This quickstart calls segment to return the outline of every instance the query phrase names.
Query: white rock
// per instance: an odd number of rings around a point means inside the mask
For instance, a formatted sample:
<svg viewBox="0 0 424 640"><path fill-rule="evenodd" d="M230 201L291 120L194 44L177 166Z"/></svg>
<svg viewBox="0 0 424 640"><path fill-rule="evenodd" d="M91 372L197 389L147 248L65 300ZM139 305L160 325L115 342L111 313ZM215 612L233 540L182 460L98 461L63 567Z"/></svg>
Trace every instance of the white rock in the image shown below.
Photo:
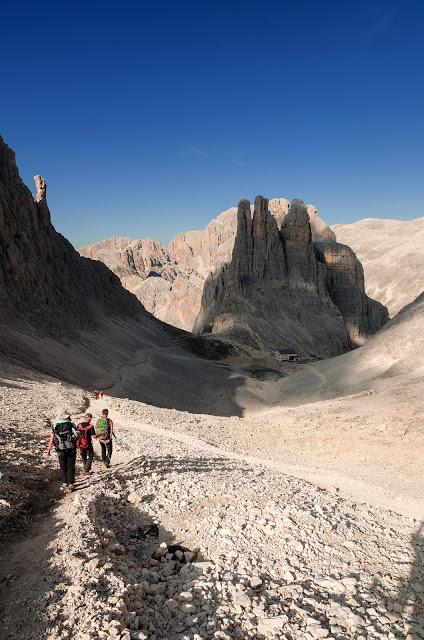
<svg viewBox="0 0 424 640"><path fill-rule="evenodd" d="M271 634L276 634L284 630L285 625L288 621L288 617L286 615L283 615L272 618L263 618L259 619L257 629L259 634L263 635L267 637Z"/></svg>
<svg viewBox="0 0 424 640"><path fill-rule="evenodd" d="M191 592L185 591L187 592L183 592L179 593L178 598L179 601L182 602L192 602L193 598L193 596Z"/></svg>
<svg viewBox="0 0 424 640"><path fill-rule="evenodd" d="M179 605L177 601L174 599L171 598L166 601L166 603L167 607L172 610L175 609L177 609Z"/></svg>
<svg viewBox="0 0 424 640"><path fill-rule="evenodd" d="M259 588L262 584L262 580L258 577L254 576L249 579L250 586L255 589Z"/></svg>
<svg viewBox="0 0 424 640"><path fill-rule="evenodd" d="M166 543L164 542L162 542L158 547L155 552L155 554L157 557L161 557L166 555L168 552L168 547Z"/></svg>

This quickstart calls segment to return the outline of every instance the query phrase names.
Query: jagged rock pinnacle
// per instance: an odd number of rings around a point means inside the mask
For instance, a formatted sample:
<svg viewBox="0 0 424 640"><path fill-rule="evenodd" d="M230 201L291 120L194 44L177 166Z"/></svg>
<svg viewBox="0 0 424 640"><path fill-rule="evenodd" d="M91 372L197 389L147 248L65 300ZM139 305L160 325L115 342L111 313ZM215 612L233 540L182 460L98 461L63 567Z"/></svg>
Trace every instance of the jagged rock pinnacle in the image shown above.
<svg viewBox="0 0 424 640"><path fill-rule="evenodd" d="M42 201L46 199L46 192L47 184L43 177L40 175L35 175L34 180L37 191L35 199L37 203Z"/></svg>

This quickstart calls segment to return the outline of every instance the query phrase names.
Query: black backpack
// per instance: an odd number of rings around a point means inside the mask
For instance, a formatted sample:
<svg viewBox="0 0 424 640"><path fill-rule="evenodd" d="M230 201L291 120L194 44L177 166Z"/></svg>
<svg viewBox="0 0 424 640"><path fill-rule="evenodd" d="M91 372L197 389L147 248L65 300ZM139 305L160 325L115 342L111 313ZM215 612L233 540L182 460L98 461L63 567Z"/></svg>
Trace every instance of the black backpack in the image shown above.
<svg viewBox="0 0 424 640"><path fill-rule="evenodd" d="M74 427L72 422L68 421L66 422L57 423L53 429L54 433L54 445L57 451L62 451L71 450L75 448L76 439L74 433Z"/></svg>

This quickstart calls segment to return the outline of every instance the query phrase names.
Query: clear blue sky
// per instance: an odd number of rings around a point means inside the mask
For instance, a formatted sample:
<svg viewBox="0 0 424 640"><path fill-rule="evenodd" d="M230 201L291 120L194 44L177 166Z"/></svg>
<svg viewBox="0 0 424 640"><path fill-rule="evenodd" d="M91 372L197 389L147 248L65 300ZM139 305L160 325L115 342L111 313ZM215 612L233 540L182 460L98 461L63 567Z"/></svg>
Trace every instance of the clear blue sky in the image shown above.
<svg viewBox="0 0 424 640"><path fill-rule="evenodd" d="M368 216L410 218L424 215L424 4L421 0L291 1L103 2L6 2L2 7L0 49L2 64L0 96L0 132L15 151L23 180L32 188L32 176L40 172L48 181L48 196L55 226L77 246L113 235L148 236L167 241L176 231L202 227L221 210L254 195L297 197L316 204L327 223L346 222Z"/></svg>

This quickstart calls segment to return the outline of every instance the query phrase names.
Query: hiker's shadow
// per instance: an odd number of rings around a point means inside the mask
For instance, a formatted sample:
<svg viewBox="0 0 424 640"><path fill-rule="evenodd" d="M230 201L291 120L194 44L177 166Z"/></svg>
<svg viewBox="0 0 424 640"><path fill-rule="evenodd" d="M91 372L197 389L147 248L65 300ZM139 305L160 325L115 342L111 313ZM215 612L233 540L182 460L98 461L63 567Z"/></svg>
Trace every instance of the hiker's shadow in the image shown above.
<svg viewBox="0 0 424 640"><path fill-rule="evenodd" d="M207 562L194 550L185 548L171 531L167 529L139 506L130 503L121 496L115 497L100 493L89 507L89 518L102 547L101 562L93 571L95 580L101 580L96 589L98 596L107 606L104 617L99 620L99 630L115 625L128 635L140 630L150 637L154 637L158 640L180 636L180 634L196 632L200 638L211 638L217 630L223 630L229 635L219 637L242 638L247 637L230 612L221 608L225 604L213 585L214 581L209 577L214 565ZM85 607L79 611L81 619L92 617L91 607ZM165 542L169 550L166 555L160 555L166 550L159 546ZM140 494L140 503L145 502ZM113 606L108 605L112 598Z"/></svg>
<svg viewBox="0 0 424 640"><path fill-rule="evenodd" d="M45 446L40 436L28 430L22 431L13 426L0 424L0 472L1 476L0 489L0 497L6 504L10 502L11 508L3 509L0 518L0 538L5 542L16 538L17 534L29 524L34 514L43 514L48 510L60 494L59 489L59 470L53 453L50 459L44 457ZM46 441L49 434L46 427Z"/></svg>

